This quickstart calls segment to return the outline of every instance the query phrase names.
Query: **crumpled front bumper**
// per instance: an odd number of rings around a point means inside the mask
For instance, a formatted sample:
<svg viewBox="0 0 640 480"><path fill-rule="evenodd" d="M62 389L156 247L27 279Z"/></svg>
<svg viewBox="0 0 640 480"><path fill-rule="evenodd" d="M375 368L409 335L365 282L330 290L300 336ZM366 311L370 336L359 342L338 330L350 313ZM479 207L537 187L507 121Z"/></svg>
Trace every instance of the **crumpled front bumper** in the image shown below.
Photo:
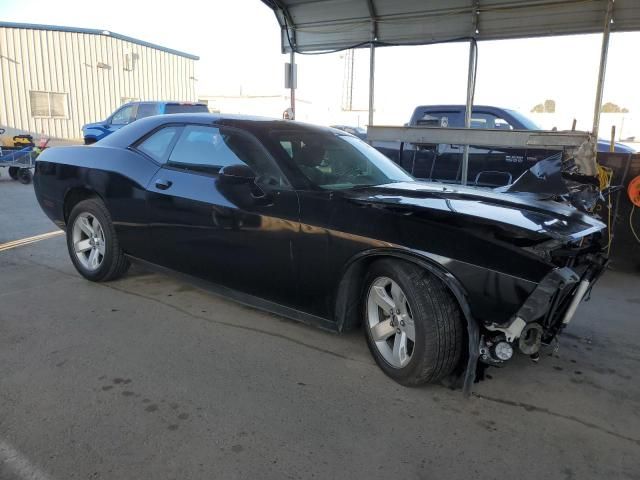
<svg viewBox="0 0 640 480"><path fill-rule="evenodd" d="M571 267L563 267L554 269L546 275L522 305L512 320L511 324L520 319L526 324L537 322L544 328L544 339L547 343L570 322L579 304L603 273L608 263L606 256L599 254L588 254L582 261Z"/></svg>
<svg viewBox="0 0 640 480"><path fill-rule="evenodd" d="M470 344L470 358L464 375L463 392L469 396L473 381L482 370L479 362L490 365L495 365L501 362L483 360L480 353L487 336L498 335L508 342L518 346L521 351L526 354L537 353L537 349L531 349L531 344L526 339L528 330L533 327L539 332L538 345L550 343L572 319L580 303L589 293L591 289L604 272L608 263L608 258L600 252L591 252L574 258L570 266L554 268L544 277L530 294L510 321L504 324L484 325L484 333L476 331L474 335L469 337L470 342L479 342L474 345Z"/></svg>

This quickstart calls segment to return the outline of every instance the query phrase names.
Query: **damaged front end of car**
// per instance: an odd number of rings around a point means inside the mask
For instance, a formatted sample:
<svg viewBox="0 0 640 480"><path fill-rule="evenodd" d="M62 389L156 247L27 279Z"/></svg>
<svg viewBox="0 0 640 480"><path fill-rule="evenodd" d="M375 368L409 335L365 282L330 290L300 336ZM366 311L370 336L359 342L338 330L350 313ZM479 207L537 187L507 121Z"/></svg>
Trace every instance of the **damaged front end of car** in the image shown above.
<svg viewBox="0 0 640 480"><path fill-rule="evenodd" d="M575 244L563 245L547 252L556 267L549 271L508 322L501 324L490 323L485 325L480 337L479 352L481 362L488 365L499 366L510 359L515 350L530 356L533 360L537 360L542 346L551 344L573 318L581 301L587 297L594 285L605 269L608 261L599 234L594 234L581 240Z"/></svg>
<svg viewBox="0 0 640 480"><path fill-rule="evenodd" d="M496 190L507 193L515 193L535 195L539 198L554 199L565 202L584 212L592 211L598 200L602 198L600 173L596 159L596 143L593 137L590 137L578 147L566 148L558 153L540 161L524 173L511 184Z"/></svg>
<svg viewBox="0 0 640 480"><path fill-rule="evenodd" d="M577 209L573 218L565 219L558 218L546 231L551 239L523 249L545 260L552 267L506 323L486 323L482 326L479 337L476 381L483 379L486 366L503 366L517 351L537 362L541 348L552 344L572 320L580 303L589 297L591 290L608 265L608 245L603 234L608 226L598 221L592 212L601 195L594 145L588 145L573 152L571 157L562 152L539 162L511 185L499 191L539 201L551 201L573 206ZM583 223L587 218L589 225ZM593 148L593 155L588 154Z"/></svg>

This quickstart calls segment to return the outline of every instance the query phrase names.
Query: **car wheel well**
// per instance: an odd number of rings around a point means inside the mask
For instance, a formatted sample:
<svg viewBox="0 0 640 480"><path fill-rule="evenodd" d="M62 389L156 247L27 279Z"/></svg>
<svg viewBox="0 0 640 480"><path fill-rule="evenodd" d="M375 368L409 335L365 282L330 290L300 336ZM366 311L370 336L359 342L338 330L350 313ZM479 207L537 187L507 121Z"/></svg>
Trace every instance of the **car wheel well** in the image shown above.
<svg viewBox="0 0 640 480"><path fill-rule="evenodd" d="M100 199L99 195L93 191L87 188L83 187L80 187L69 190L65 196L64 203L64 220L66 224L70 214L73 209L79 202L92 198L96 198Z"/></svg>
<svg viewBox="0 0 640 480"><path fill-rule="evenodd" d="M360 307L360 302L363 292L366 273L373 263L385 259L391 259L402 262L409 262L417 265L421 268L437 277L445 286L456 302L467 322L468 330L472 330L472 325L476 325L471 315L469 306L465 299L465 292L457 280L446 270L421 258L419 259L413 256L402 253L384 252L365 255L351 262L345 271L340 281L336 297L335 316L339 331L349 331L360 327L362 322Z"/></svg>
<svg viewBox="0 0 640 480"><path fill-rule="evenodd" d="M362 324L362 318L360 306L366 273L373 263L385 259L408 262L415 264L436 277L442 282L457 304L464 319L464 353L454 372L454 376L459 376L467 395L470 391L471 383L475 377L479 336L479 328L471 314L464 289L455 278L446 270L421 258L399 252L399 253L384 252L366 255L351 262L341 279L336 297L335 312L337 324L339 331L347 331L359 328Z"/></svg>
<svg viewBox="0 0 640 480"><path fill-rule="evenodd" d="M335 312L340 331L347 331L359 327L361 322L358 306L362 292L365 275L372 263L385 259L408 262L415 264L439 278L456 300L463 314L468 315L468 307L462 304L461 296L463 292L454 290L450 281L445 281L443 277L450 274L440 267L441 274L436 274L438 267L434 265L429 267L424 262L416 259L409 255L388 253L379 253L363 256L351 262L345 271L340 281L336 298ZM354 302L354 298L358 300Z"/></svg>

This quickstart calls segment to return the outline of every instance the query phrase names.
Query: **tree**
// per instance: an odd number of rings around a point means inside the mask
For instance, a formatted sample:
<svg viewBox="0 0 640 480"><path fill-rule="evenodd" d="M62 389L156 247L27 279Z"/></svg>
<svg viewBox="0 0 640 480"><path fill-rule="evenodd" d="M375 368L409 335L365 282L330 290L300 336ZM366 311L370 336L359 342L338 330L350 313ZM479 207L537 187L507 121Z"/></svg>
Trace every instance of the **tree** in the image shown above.
<svg viewBox="0 0 640 480"><path fill-rule="evenodd" d="M532 113L555 113L556 109L556 104L555 100L547 99L542 103L535 105L531 110Z"/></svg>
<svg viewBox="0 0 640 480"><path fill-rule="evenodd" d="M544 103L544 111L547 113L555 113L556 109L556 104L555 100L550 99L546 99Z"/></svg>
<svg viewBox="0 0 640 480"><path fill-rule="evenodd" d="M620 107L620 106L616 104L611 102L608 102L601 106L601 113L629 113L628 109L624 107Z"/></svg>

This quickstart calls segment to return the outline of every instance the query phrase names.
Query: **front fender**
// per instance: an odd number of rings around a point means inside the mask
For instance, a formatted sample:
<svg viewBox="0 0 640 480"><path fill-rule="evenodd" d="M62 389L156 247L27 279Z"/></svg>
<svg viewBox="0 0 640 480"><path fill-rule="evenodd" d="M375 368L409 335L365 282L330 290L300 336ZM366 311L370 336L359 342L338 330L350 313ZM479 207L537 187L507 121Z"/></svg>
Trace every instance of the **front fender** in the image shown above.
<svg viewBox="0 0 640 480"><path fill-rule="evenodd" d="M83 136L85 138L92 138L98 141L112 133L114 131L110 127L106 127L100 124L90 124L92 125L87 125L82 128Z"/></svg>

